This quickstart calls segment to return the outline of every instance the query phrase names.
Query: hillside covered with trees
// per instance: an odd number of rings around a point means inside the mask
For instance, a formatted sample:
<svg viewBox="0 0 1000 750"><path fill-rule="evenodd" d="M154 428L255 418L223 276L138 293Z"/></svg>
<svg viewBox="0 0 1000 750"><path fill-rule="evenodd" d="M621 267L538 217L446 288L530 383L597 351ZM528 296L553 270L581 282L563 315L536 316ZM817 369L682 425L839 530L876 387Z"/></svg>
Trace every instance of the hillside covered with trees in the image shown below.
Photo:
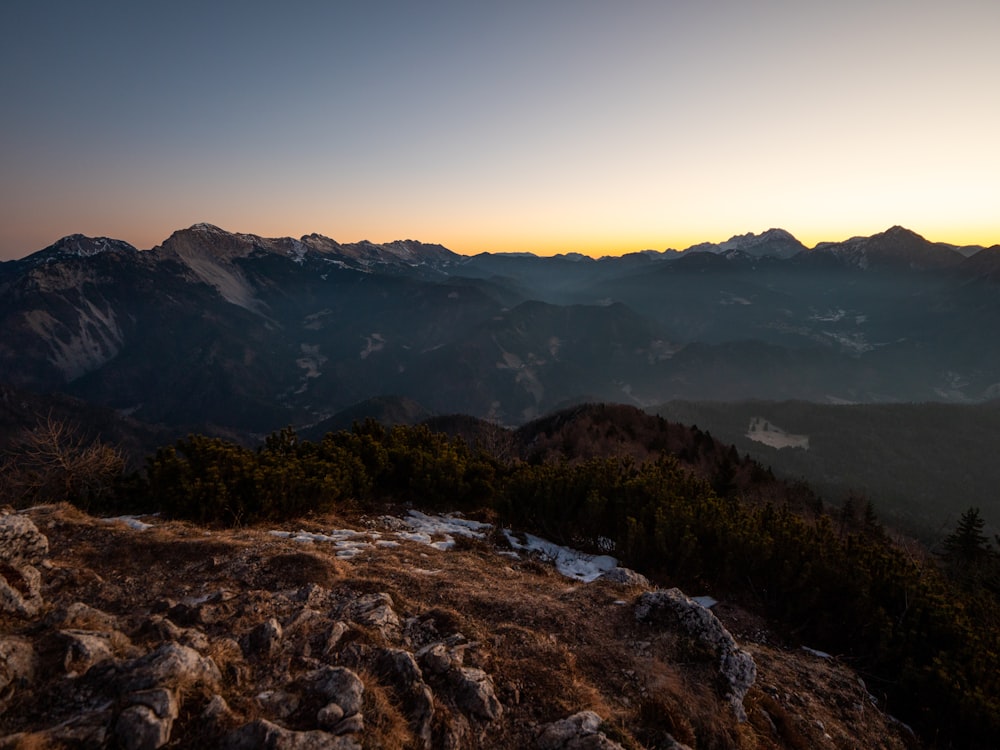
<svg viewBox="0 0 1000 750"><path fill-rule="evenodd" d="M623 407L588 406L557 414L512 433L488 424L457 419L436 423L453 434L423 426L386 428L370 421L314 441L301 440L290 428L271 435L260 448L248 448L216 438L194 435L155 452L142 472L123 477L104 492L74 498L82 507L100 511L151 512L202 523L240 526L319 513L335 508L376 509L390 503L437 511L458 511L490 518L503 527L532 532L589 553L610 553L660 585L702 590L734 600L772 621L789 639L834 653L864 675L870 690L933 745L938 736L957 746L988 747L1000 734L1000 560L977 509L969 509L937 558L911 542L894 539L864 503L827 512L808 486L776 480L769 471L703 432Z"/></svg>

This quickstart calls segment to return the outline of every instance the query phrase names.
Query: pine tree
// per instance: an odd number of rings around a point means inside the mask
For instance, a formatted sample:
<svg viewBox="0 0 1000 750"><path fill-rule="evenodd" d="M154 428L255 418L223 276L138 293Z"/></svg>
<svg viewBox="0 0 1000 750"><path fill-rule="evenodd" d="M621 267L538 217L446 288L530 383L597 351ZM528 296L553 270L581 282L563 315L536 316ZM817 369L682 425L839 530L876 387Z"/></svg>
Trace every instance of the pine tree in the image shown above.
<svg viewBox="0 0 1000 750"><path fill-rule="evenodd" d="M983 532L985 521L980 514L980 508L970 507L961 517L954 532L943 540L943 555L948 562L960 568L968 568L984 562L990 558L993 553L988 538Z"/></svg>

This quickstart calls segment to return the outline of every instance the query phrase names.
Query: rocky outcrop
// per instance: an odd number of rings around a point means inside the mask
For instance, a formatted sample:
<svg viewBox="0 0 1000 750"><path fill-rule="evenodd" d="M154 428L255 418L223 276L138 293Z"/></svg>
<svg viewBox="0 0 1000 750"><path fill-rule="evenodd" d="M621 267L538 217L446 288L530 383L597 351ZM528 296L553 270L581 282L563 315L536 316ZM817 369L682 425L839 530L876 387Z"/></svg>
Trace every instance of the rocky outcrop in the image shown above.
<svg viewBox="0 0 1000 750"><path fill-rule="evenodd" d="M651 584L647 577L629 568L617 566L606 571L599 577L599 580L604 580L609 582L631 587L650 588Z"/></svg>
<svg viewBox="0 0 1000 750"><path fill-rule="evenodd" d="M624 750L622 745L610 739L599 729L604 720L593 711L582 711L567 718L549 724L543 727L537 738L536 743L539 750Z"/></svg>
<svg viewBox="0 0 1000 750"><path fill-rule="evenodd" d="M760 747L791 748L780 734L792 726L800 746L820 746L826 733L843 746L874 746L870 740L893 732L854 688L841 715L825 708L808 686L817 672L834 668L812 657L804 672L774 672L778 658L798 666L803 654L768 651L742 728L728 705L747 693L755 665L711 613L675 591L641 593L642 582L622 574L620 583L637 588L617 590L606 584L571 584L536 563L495 557L483 546L447 551L377 545L358 562L338 561L335 577L287 588L287 561L301 561L296 542L250 529L231 532L180 525L143 533L52 510L42 517L55 551L43 568L45 604L35 618L9 613L0 618L0 750L37 746L187 750L202 747L352 750L359 747L608 750L649 747L685 750L685 745L729 747L737 735ZM17 559L39 559L26 527L22 549L36 552ZM872 730L859 742L856 726L867 721ZM327 552L317 542L308 555L320 558ZM902 745L886 740L886 750L900 750Z"/></svg>
<svg viewBox="0 0 1000 750"><path fill-rule="evenodd" d="M38 657L30 640L26 638L13 636L0 638L0 712L2 712L17 690L29 684L34 680L38 667Z"/></svg>
<svg viewBox="0 0 1000 750"><path fill-rule="evenodd" d="M360 750L361 746L353 737L336 737L320 730L298 731L287 729L264 719L258 719L227 735L221 745L222 750Z"/></svg>
<svg viewBox="0 0 1000 750"><path fill-rule="evenodd" d="M37 616L43 604L41 589L41 574L35 566L43 561L48 553L49 546L47 538L39 532L34 523L26 515L9 513L0 517L0 612L27 618Z"/></svg>
<svg viewBox="0 0 1000 750"><path fill-rule="evenodd" d="M727 696L739 721L745 721L747 717L743 704L744 697L756 679L757 669L752 656L738 646L734 638L713 613L687 596L678 589L674 588L669 590L648 592L640 596L635 607L635 616L638 621L662 626L675 627L679 625L684 631L717 656L719 672L728 687Z"/></svg>

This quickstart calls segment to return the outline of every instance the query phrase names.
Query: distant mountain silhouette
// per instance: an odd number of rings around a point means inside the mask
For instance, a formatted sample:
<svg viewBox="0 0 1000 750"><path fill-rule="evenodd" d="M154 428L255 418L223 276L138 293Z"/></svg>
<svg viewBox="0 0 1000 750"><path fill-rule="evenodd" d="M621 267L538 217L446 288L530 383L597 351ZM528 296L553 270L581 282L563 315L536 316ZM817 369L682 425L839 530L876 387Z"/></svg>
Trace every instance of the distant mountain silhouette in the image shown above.
<svg viewBox="0 0 1000 750"><path fill-rule="evenodd" d="M722 243L596 259L572 254L547 258L525 254L460 256L439 245L414 241L341 243L316 234L295 238L264 238L197 223L144 252L118 240L73 235L20 260L0 263L0 382L40 393L61 391L149 422L260 434L286 424L315 425L365 401L392 394L438 414L461 412L515 425L569 403L595 399L647 406L673 399L796 398L830 402L926 401L971 402L1000 395L1000 353L989 338L1000 322L998 251L932 243L904 228L807 249L783 229L740 235Z"/></svg>

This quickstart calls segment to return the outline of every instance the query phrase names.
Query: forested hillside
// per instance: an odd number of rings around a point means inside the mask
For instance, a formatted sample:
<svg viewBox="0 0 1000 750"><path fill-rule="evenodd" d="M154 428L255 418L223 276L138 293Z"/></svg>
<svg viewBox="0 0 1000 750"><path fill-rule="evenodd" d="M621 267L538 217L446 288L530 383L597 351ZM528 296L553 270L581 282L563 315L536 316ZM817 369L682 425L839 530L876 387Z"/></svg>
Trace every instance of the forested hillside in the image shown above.
<svg viewBox="0 0 1000 750"><path fill-rule="evenodd" d="M994 459L1000 435L1000 401L977 404L868 404L836 405L795 402L750 401L734 403L674 401L652 410L669 420L698 425L787 478L803 478L831 504L840 505L850 498L872 501L883 519L933 544L939 542L969 506L980 507L991 533L1000 533L1000 464ZM751 421L765 419L770 428L807 439L807 447L774 447L747 435Z"/></svg>
<svg viewBox="0 0 1000 750"><path fill-rule="evenodd" d="M825 513L809 488L776 480L766 470L701 432L618 407L589 407L557 415L515 434L495 434L478 440L466 423L469 440L421 427L383 427L371 421L313 442L300 440L289 428L273 435L258 450L195 434L154 454L143 473L127 477L102 498L76 498L85 507L150 512L207 523L244 525L342 508L374 509L389 501L426 509L483 513L506 527L529 531L588 552L612 554L660 584L691 587L728 597L769 618L787 637L839 655L865 674L871 690L929 738L943 733L962 745L987 747L1000 731L1000 563L976 512L970 510L941 557L933 557L912 544L894 543L869 504Z"/></svg>

